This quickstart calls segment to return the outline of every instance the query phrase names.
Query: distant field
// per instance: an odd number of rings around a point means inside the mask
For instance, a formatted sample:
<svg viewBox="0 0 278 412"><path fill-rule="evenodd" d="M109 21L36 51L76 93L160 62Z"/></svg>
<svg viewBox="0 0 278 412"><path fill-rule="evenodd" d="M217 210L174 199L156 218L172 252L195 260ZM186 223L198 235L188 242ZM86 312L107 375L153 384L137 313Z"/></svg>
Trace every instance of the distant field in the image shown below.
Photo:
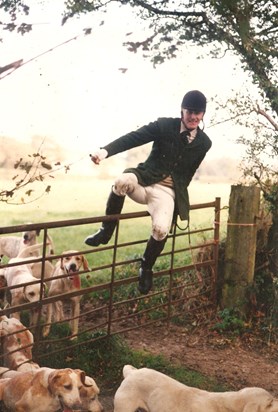
<svg viewBox="0 0 278 412"><path fill-rule="evenodd" d="M0 202L0 209L1 227L17 224L22 224L30 222L35 223L83 217L100 216L104 214L106 200L111 188L113 181L107 180L100 180L93 177L83 176L78 177L70 175L53 179L50 193L45 195L40 199L34 202L27 204L11 205ZM230 192L230 185L223 183L201 183L198 181L193 181L189 189L191 204L203 203L213 201L216 197L220 197L222 207L228 205L228 201ZM144 206L135 203L127 198L125 204L124 209L124 213L145 210ZM1 181L1 188L5 188L5 181ZM203 218L205 219L204 212L202 212Z"/></svg>

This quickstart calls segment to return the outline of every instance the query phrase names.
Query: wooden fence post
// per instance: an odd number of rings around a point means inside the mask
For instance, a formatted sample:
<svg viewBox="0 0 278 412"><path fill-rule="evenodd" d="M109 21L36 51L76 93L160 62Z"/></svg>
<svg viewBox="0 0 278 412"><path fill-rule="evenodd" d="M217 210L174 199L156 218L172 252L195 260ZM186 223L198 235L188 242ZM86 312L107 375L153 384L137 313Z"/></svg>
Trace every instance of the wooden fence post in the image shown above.
<svg viewBox="0 0 278 412"><path fill-rule="evenodd" d="M252 186L245 186L237 185L231 187L229 203L229 216L227 226L227 237L225 249L224 278L221 306L225 308L236 308L245 314L247 313L247 305L246 295L247 287L253 282L255 262L256 246L256 235L257 231L256 220L259 214L260 198L260 188Z"/></svg>

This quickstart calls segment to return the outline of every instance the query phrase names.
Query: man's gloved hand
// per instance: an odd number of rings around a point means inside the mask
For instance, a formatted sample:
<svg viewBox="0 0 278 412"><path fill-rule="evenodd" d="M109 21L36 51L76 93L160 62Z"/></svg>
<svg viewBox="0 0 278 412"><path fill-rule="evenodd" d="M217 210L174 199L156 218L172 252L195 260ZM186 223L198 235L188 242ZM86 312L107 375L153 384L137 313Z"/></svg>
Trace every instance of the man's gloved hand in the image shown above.
<svg viewBox="0 0 278 412"><path fill-rule="evenodd" d="M106 149L99 149L92 154L90 154L91 159L94 163L98 165L101 161L107 157L108 153Z"/></svg>

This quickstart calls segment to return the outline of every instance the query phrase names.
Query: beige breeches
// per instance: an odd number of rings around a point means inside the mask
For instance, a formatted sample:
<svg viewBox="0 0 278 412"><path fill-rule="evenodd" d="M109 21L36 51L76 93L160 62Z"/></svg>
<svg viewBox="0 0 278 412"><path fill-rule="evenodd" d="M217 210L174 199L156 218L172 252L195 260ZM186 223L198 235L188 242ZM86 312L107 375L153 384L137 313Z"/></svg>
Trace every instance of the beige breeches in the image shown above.
<svg viewBox="0 0 278 412"><path fill-rule="evenodd" d="M154 239L159 241L165 238L169 233L172 221L174 209L175 194L173 189L159 184L155 184L145 187L140 185L135 174L131 173L124 173L116 179L113 188L114 193L120 196L128 195L133 200L138 203L147 205L148 211L150 214L152 221L152 235Z"/></svg>

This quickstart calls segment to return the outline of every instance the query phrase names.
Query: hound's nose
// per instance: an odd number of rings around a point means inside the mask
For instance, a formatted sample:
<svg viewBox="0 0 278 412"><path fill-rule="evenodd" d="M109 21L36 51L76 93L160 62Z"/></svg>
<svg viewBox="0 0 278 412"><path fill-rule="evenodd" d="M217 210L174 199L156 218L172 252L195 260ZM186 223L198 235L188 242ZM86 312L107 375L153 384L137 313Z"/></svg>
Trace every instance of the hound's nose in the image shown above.
<svg viewBox="0 0 278 412"><path fill-rule="evenodd" d="M77 271L77 267L75 263L72 263L69 268L70 271L75 272Z"/></svg>

